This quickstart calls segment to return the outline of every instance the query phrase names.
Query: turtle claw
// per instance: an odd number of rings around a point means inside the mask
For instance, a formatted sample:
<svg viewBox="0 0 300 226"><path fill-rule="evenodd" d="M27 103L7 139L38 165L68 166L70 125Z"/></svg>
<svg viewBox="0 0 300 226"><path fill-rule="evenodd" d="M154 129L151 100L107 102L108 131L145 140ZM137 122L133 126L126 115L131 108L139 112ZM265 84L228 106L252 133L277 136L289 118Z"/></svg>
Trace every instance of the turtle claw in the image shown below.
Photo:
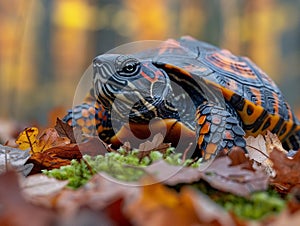
<svg viewBox="0 0 300 226"><path fill-rule="evenodd" d="M219 154L221 150L226 150L226 154L235 146L242 147L246 152L246 142L244 138L245 133L239 123L240 123L236 116L233 115L225 109L221 107L208 103L206 103L199 106L197 112L197 123L196 130L198 137L197 142L202 155L203 160L206 161L213 158Z"/></svg>

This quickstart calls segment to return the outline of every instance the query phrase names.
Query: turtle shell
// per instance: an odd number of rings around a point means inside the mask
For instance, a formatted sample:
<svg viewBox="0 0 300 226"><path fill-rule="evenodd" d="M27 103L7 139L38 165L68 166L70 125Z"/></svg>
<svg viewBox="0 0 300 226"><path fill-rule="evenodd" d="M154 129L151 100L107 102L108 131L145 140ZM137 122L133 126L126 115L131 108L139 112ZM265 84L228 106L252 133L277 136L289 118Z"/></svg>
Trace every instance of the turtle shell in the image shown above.
<svg viewBox="0 0 300 226"><path fill-rule="evenodd" d="M194 39L190 37L183 37L178 40L168 40L160 47L157 54L152 59L153 63L164 70L170 75L171 79L186 87L188 91L195 88L191 87L192 80L197 81L202 80L211 87L219 90L226 103L232 110L237 112L240 118L242 126L245 131L247 136L252 135L265 134L268 130L278 135L281 140L286 142L284 144L287 148L294 149L298 149L300 141L296 133L299 129L299 124L289 105L284 98L282 93L272 79L248 58L234 55L227 50L221 49L209 44ZM197 99L199 97L195 96L191 98Z"/></svg>
<svg viewBox="0 0 300 226"><path fill-rule="evenodd" d="M246 134L246 136L264 134L269 131L278 135L286 149L299 149L300 139L300 128L299 123L289 105L285 100L281 92L274 82L257 66L248 58L234 55L228 51L194 39L190 37L183 37L178 40L171 39L163 42L157 47L132 54L134 58L134 65L142 66L143 70L134 70L134 76L128 77L129 69L123 72L123 63L132 60L132 56L116 54L106 54L98 56L94 61L94 76L94 87L85 101L87 105L80 105L68 114L63 120L89 128L95 123L99 136L106 141L118 144L118 137L127 136L129 130L120 122L121 132L115 137L111 120L111 113L107 107L113 100L113 92L121 92L121 96L127 100L118 105L118 112L123 115L127 108L131 107L126 104L134 95L139 99L134 106L133 113L139 117L132 118L138 135L148 137L147 128L143 129L143 119L150 120L153 116L163 118L166 125L170 139L176 140L183 128L188 137L193 140L195 135L199 135L196 124L203 125L202 118L214 124L214 119L208 119L206 110L200 112L206 117L200 117L198 109L209 102L203 109L212 109L214 105L222 108L215 108L216 112L210 111L221 116L224 112L232 115ZM123 84L129 81L134 85L136 91L123 93L115 84ZM136 90L144 92L153 99L143 101L150 106L143 109L139 106L145 106ZM108 79L101 83L101 78L97 78L103 73L112 72L115 77L107 77ZM94 115L85 117L85 112L90 112L90 108L95 109L96 121L92 120ZM201 128L201 132L209 135L213 129L208 126ZM158 122L154 124L156 131L160 131L162 124ZM155 84L153 81L159 77L167 79ZM169 81L173 82L170 89L174 92L169 96ZM126 75L120 80L118 72ZM205 136L199 136L198 143L201 138L205 140ZM155 91L148 91L149 86ZM170 114L174 113L173 104L177 114ZM109 88L102 89L107 84ZM240 131L234 131L242 136ZM113 83L108 85L107 80ZM155 113L151 110L153 106ZM174 90L176 86L180 88ZM178 128L174 129L175 124Z"/></svg>

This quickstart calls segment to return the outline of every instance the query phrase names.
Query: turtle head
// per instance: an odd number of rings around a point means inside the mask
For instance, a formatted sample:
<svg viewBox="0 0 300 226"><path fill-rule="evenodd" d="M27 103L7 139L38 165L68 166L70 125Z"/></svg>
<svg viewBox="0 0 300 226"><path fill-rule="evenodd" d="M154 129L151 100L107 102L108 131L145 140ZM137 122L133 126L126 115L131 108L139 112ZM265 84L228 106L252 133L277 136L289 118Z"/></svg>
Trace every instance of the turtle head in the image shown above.
<svg viewBox="0 0 300 226"><path fill-rule="evenodd" d="M114 111L119 118L128 118L133 121L141 122L142 121L148 121L157 116L163 107L165 109L165 101L170 91L171 87L169 77L164 71L159 69L148 60L140 60L129 55L109 54L104 54L95 58L93 62L93 86L97 100L101 103L106 110Z"/></svg>

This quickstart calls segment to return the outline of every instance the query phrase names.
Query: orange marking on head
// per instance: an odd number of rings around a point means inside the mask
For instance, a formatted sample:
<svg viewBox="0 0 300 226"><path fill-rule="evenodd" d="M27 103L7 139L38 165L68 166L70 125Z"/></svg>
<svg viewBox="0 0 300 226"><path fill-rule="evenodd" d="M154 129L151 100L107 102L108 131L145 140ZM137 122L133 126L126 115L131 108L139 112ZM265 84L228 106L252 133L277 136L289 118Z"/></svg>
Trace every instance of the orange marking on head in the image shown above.
<svg viewBox="0 0 300 226"><path fill-rule="evenodd" d="M155 76L156 77L152 78L145 73L146 72L141 71L140 73L141 75L142 76L150 82L153 83L157 81L158 77L158 76L156 73Z"/></svg>

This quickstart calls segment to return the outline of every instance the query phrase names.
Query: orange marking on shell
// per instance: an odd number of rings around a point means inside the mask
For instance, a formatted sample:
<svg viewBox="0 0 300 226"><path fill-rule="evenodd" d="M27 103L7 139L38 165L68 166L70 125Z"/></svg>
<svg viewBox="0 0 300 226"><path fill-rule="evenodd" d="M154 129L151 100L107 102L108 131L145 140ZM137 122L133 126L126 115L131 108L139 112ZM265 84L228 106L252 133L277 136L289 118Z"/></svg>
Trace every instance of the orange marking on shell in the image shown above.
<svg viewBox="0 0 300 226"><path fill-rule="evenodd" d="M168 39L168 40L164 42L162 46L160 47L159 51L159 55L161 55L166 52L168 52L172 53L172 51L170 50L180 47L180 43L174 39Z"/></svg>
<svg viewBox="0 0 300 226"><path fill-rule="evenodd" d="M243 121L245 125L251 125L255 123L260 116L264 111L265 110L262 106L258 105L255 104L249 101L246 101L244 105L244 108L240 111L238 111L242 120ZM254 109L253 113L250 115L247 114L247 109L249 105L251 109Z"/></svg>
<svg viewBox="0 0 300 226"><path fill-rule="evenodd" d="M278 133L279 135L280 131L284 128L285 125L285 129L286 128L284 133L280 136L279 137L280 140L284 140L290 132L292 130L294 123L293 121L286 121L282 124L281 128Z"/></svg>
<svg viewBox="0 0 300 226"><path fill-rule="evenodd" d="M279 107L278 96L274 91L272 94L274 99L274 102L273 107L276 115L277 114L279 113Z"/></svg>
<svg viewBox="0 0 300 226"><path fill-rule="evenodd" d="M233 139L232 134L228 131L226 129L225 134L225 139L229 139L232 140Z"/></svg>
<svg viewBox="0 0 300 226"><path fill-rule="evenodd" d="M201 128L200 130L200 134L205 134L209 133L210 127L210 123L206 122Z"/></svg>
<svg viewBox="0 0 300 226"><path fill-rule="evenodd" d="M168 69L172 69L174 71L178 72L177 74L178 76L181 75L187 76L192 78L192 75L187 71L182 68L169 64L165 64L164 67Z"/></svg>
<svg viewBox="0 0 300 226"><path fill-rule="evenodd" d="M211 156L216 154L217 150L217 145L212 143L209 143L206 148L204 158L203 156L204 160L208 160L212 157Z"/></svg>
<svg viewBox="0 0 300 226"><path fill-rule="evenodd" d="M236 81L232 80L231 80L227 87L228 88L235 91L239 89L238 84Z"/></svg>
<svg viewBox="0 0 300 226"><path fill-rule="evenodd" d="M83 127L85 125L86 121L85 119L81 118L77 120L77 124L81 127Z"/></svg>
<svg viewBox="0 0 300 226"><path fill-rule="evenodd" d="M217 150L217 145L213 143L209 143L206 148L206 151L204 152L211 154L215 154Z"/></svg>
<svg viewBox="0 0 300 226"><path fill-rule="evenodd" d="M104 131L104 127L101 125L99 126L98 126L97 130L98 134Z"/></svg>
<svg viewBox="0 0 300 226"><path fill-rule="evenodd" d="M86 123L86 125L84 126L88 127L94 125L93 121L94 123L94 120L87 120Z"/></svg>
<svg viewBox="0 0 300 226"><path fill-rule="evenodd" d="M256 79L256 75L255 74L247 64L247 63L240 61L236 61L232 59L233 55L228 51L222 50L223 51L213 53L209 56L209 60L215 65L220 68L221 68L226 71L230 72L239 76L250 79Z"/></svg>
<svg viewBox="0 0 300 226"><path fill-rule="evenodd" d="M208 70L207 67L200 67L192 64L188 64L190 65L183 66L183 69L189 72L204 72Z"/></svg>
<svg viewBox="0 0 300 226"><path fill-rule="evenodd" d="M90 113L89 112L87 109L83 109L81 112L82 116L86 118L88 118Z"/></svg>
<svg viewBox="0 0 300 226"><path fill-rule="evenodd" d="M212 120L213 124L220 124L222 120L221 116L215 115L212 117Z"/></svg>
<svg viewBox="0 0 300 226"><path fill-rule="evenodd" d="M289 119L293 119L293 114L291 109L289 105L289 104L286 103L286 106L288 111Z"/></svg>
<svg viewBox="0 0 300 226"><path fill-rule="evenodd" d="M250 88L250 89L252 93L256 98L256 103L257 105L261 105L262 101L261 103L261 93L257 88L251 87Z"/></svg>
<svg viewBox="0 0 300 226"><path fill-rule="evenodd" d="M197 121L199 125L201 125L205 122L206 118L206 116L205 115L201 115L198 119L198 121Z"/></svg>
<svg viewBox="0 0 300 226"><path fill-rule="evenodd" d="M198 142L197 143L199 148L202 144L204 139L204 135L200 135L198 139Z"/></svg>
<svg viewBox="0 0 300 226"><path fill-rule="evenodd" d="M95 108L91 107L88 109L88 110L90 114L95 115L96 112Z"/></svg>

